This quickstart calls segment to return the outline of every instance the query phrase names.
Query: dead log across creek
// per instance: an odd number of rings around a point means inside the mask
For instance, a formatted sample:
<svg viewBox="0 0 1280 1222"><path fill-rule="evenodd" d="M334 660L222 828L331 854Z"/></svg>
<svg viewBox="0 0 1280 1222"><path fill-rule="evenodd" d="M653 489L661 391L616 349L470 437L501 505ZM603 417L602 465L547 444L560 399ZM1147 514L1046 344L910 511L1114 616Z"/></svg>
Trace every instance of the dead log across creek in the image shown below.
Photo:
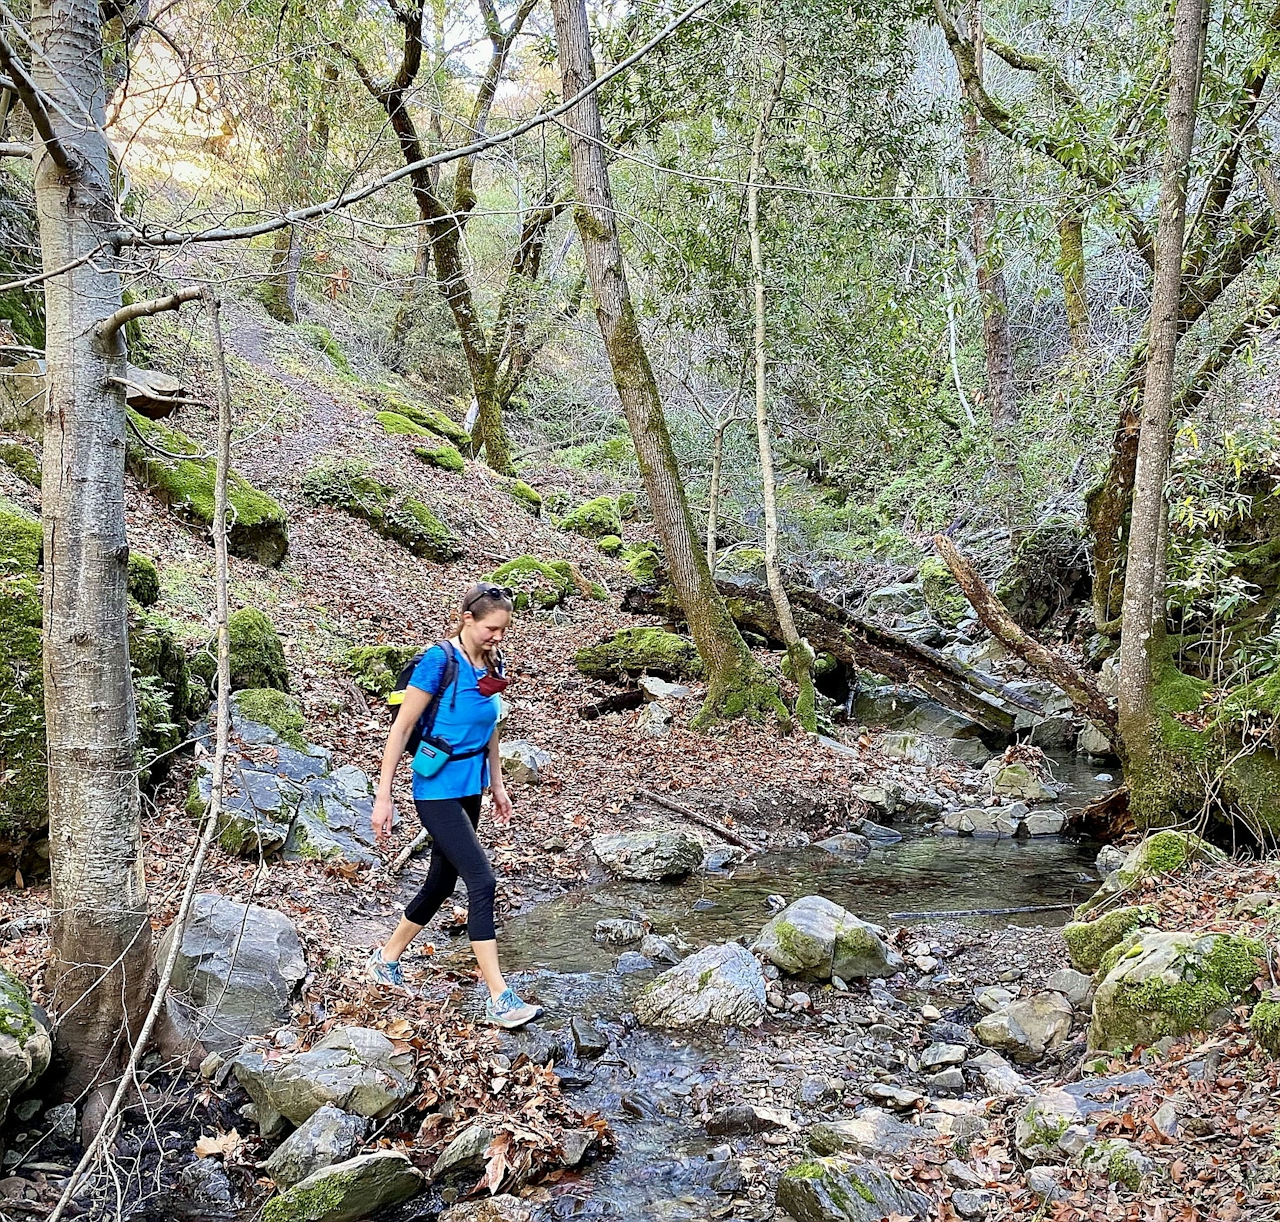
<svg viewBox="0 0 1280 1222"><path fill-rule="evenodd" d="M971 719L986 730L1006 736L1014 732L1014 715L1009 705L1043 717L1046 711L1038 701L939 651L856 616L807 588L788 588L799 631L816 650L828 652L847 667L880 674L895 683L916 688L944 706ZM768 589L721 580L716 583L738 625L777 641L782 638ZM665 588L648 586L629 589L623 602L626 610L683 620L683 614Z"/></svg>

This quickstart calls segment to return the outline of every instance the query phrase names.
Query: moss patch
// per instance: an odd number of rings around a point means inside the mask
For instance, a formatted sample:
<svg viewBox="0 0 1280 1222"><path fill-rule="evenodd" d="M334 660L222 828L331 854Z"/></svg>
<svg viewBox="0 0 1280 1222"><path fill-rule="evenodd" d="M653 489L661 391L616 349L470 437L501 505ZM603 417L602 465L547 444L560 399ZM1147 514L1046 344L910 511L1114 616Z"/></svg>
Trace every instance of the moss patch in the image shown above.
<svg viewBox="0 0 1280 1222"><path fill-rule="evenodd" d="M29 993L19 979L0 966L0 1034L12 1037L22 1046L36 1032L36 1022Z"/></svg>
<svg viewBox="0 0 1280 1222"><path fill-rule="evenodd" d="M0 460L25 481L38 489L41 485L41 463L32 452L19 443L2 443L0 447Z"/></svg>
<svg viewBox="0 0 1280 1222"><path fill-rule="evenodd" d="M618 502L610 496L601 496L580 505L563 518L558 525L562 529L594 539L611 535L620 536L622 528Z"/></svg>
<svg viewBox="0 0 1280 1222"><path fill-rule="evenodd" d="M571 594L573 583L570 576L551 564L545 563L526 554L503 564L484 580L512 589L516 610L533 608L546 610L560 605Z"/></svg>
<svg viewBox="0 0 1280 1222"><path fill-rule="evenodd" d="M543 498L532 486L520 479L510 479L503 482L502 486L517 503L534 517L540 517L543 509Z"/></svg>
<svg viewBox="0 0 1280 1222"><path fill-rule="evenodd" d="M321 462L307 472L302 481L302 492L314 503L329 505L367 521L378 533L401 543L415 554L439 562L453 560L462 555L462 550L444 523L422 502L374 478L365 465L356 460Z"/></svg>
<svg viewBox="0 0 1280 1222"><path fill-rule="evenodd" d="M387 645L357 646L346 653L345 663L358 687L370 694L385 699L394 689L399 673L415 657L422 652L422 647L415 645Z"/></svg>
<svg viewBox="0 0 1280 1222"><path fill-rule="evenodd" d="M1250 1015L1249 1024L1251 1034L1260 1045L1274 1056L1280 1054L1280 1000L1265 998L1257 1003Z"/></svg>
<svg viewBox="0 0 1280 1222"><path fill-rule="evenodd" d="M406 417L395 412L387 411L376 412L375 418L387 434L392 435L427 436L432 435L429 430Z"/></svg>
<svg viewBox="0 0 1280 1222"><path fill-rule="evenodd" d="M623 544L621 538L616 535L607 535L597 540L597 546L600 551L608 555L613 555L619 553L622 549Z"/></svg>
<svg viewBox="0 0 1280 1222"><path fill-rule="evenodd" d="M387 410L451 442L456 446L464 447L470 445L470 433L439 409L412 402L394 393L383 390L378 393Z"/></svg>
<svg viewBox="0 0 1280 1222"><path fill-rule="evenodd" d="M269 727L288 745L299 751L306 751L306 744L303 734L305 723L299 702L292 696L273 688L255 688L237 692L234 704L242 718Z"/></svg>
<svg viewBox="0 0 1280 1222"><path fill-rule="evenodd" d="M919 566L919 575L926 605L937 620L944 625L954 627L970 613L970 606L946 565L939 557L929 557Z"/></svg>
<svg viewBox="0 0 1280 1222"><path fill-rule="evenodd" d="M324 354L338 373L349 376L352 372L347 356L331 332L325 327L314 324L297 324L293 329L294 333L304 340L313 349Z"/></svg>
<svg viewBox="0 0 1280 1222"><path fill-rule="evenodd" d="M1129 906L1111 911L1090 922L1073 922L1066 925L1062 931L1073 965L1082 972L1093 972L1098 969L1106 952L1118 944L1132 931L1142 926L1155 924L1157 917L1156 910L1148 906Z"/></svg>
<svg viewBox="0 0 1280 1222"><path fill-rule="evenodd" d="M429 465L454 473L462 473L465 468L465 462L461 452L453 445L446 442L434 448L422 446L414 447L414 454L421 460Z"/></svg>
<svg viewBox="0 0 1280 1222"><path fill-rule="evenodd" d="M696 678L702 673L702 665L693 643L685 638L656 627L642 627L620 631L611 639L579 650L575 656L575 667L587 677L615 681L645 673L672 680Z"/></svg>
<svg viewBox="0 0 1280 1222"><path fill-rule="evenodd" d="M214 515L215 459L204 455L187 436L159 421L151 421L130 409L130 429L127 436L126 461L130 473L181 520L198 528L210 529ZM281 564L288 550L287 514L274 498L252 486L233 470L228 477L228 495L233 521L227 538L231 553L270 566ZM139 440L139 433L151 446Z"/></svg>
<svg viewBox="0 0 1280 1222"><path fill-rule="evenodd" d="M128 595L144 608L153 606L160 598L160 582L158 570L153 560L144 555L130 552L128 564L127 587Z"/></svg>
<svg viewBox="0 0 1280 1222"><path fill-rule="evenodd" d="M663 577L663 566L661 556L656 546L651 544L640 544L623 547L620 556L624 565L638 584L647 586L659 584Z"/></svg>

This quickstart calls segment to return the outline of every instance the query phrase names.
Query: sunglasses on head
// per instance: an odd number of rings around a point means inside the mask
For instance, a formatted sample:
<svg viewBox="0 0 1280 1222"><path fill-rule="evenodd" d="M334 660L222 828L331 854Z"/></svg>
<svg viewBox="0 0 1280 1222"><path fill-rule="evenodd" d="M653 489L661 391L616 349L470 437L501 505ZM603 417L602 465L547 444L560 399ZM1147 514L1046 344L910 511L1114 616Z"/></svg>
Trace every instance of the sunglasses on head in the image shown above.
<svg viewBox="0 0 1280 1222"><path fill-rule="evenodd" d="M478 590L467 599L462 608L462 612L467 612L478 601L482 598L500 598L509 601L513 601L513 591L509 588L489 584L481 586Z"/></svg>

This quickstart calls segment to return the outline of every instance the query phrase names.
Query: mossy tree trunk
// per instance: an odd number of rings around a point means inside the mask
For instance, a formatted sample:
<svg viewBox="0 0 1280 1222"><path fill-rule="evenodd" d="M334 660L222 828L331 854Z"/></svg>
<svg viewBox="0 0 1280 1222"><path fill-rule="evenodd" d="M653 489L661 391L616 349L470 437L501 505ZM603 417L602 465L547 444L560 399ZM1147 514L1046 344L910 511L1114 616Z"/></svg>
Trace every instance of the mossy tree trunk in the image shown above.
<svg viewBox="0 0 1280 1222"><path fill-rule="evenodd" d="M803 728L811 733L817 730L816 697L812 673L812 651L797 630L791 604L782 580L779 556L779 529L776 480L772 452L773 437L767 409L766 295L759 218L759 181L768 126L782 91L785 78L785 61L768 96L763 102L753 138L747 190L749 243L753 285L753 335L755 410L765 523L764 546L766 577L794 678L799 688L795 713Z"/></svg>
<svg viewBox="0 0 1280 1222"><path fill-rule="evenodd" d="M141 853L135 752L136 726L128 647L126 526L124 496L125 410L123 391L108 380L125 374L125 350L119 329L101 339L97 326L121 307L120 281L108 236L116 227L109 149L102 132L104 101L101 19L97 0L36 0L32 13L34 93L22 101L45 112L46 134L35 150L35 187L44 268L72 268L46 281L48 393L44 438L44 648L51 860L50 988L60 1044L69 1064L68 1095L95 1092L86 1108L86 1131L92 1131L95 1103L116 1076L145 1009L153 976L151 935Z"/></svg>
<svg viewBox="0 0 1280 1222"><path fill-rule="evenodd" d="M1165 620L1164 533L1167 529L1165 487L1170 445L1170 419L1179 328L1185 227L1187 174L1194 140L1206 14L1204 0L1179 0L1175 11L1164 155L1161 179L1148 357L1143 391L1122 614L1118 724L1124 742L1136 800L1153 791L1142 783L1144 774L1167 768L1155 691L1156 667L1164 652ZM1134 813L1142 824L1160 823L1163 812L1140 808Z"/></svg>
<svg viewBox="0 0 1280 1222"><path fill-rule="evenodd" d="M279 321L292 324L297 322L297 302L298 284L303 252L302 244L295 228L290 226L276 232L273 238L270 269L264 289L263 300L268 313Z"/></svg>
<svg viewBox="0 0 1280 1222"><path fill-rule="evenodd" d="M1083 241L1084 211L1070 200L1058 218L1059 253L1057 267L1062 283L1064 304L1072 351L1078 355L1087 349L1089 341L1089 323Z"/></svg>
<svg viewBox="0 0 1280 1222"><path fill-rule="evenodd" d="M752 657L715 586L693 524L658 391L630 299L603 148L603 131L597 98L593 93L575 106L566 119L578 205L574 213L583 246L597 317L655 520L664 545L667 567L705 669L709 692L698 725L737 715L785 714L776 689ZM575 96L595 78L584 0L552 0L564 98Z"/></svg>

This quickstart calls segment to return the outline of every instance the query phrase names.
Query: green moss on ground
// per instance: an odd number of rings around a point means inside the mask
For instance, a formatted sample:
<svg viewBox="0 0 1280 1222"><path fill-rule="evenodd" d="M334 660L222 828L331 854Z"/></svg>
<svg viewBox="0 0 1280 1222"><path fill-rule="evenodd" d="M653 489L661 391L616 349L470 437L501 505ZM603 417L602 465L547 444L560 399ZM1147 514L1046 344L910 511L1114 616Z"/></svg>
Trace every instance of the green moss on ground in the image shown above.
<svg viewBox="0 0 1280 1222"><path fill-rule="evenodd" d="M559 522L559 528L591 538L596 539L610 535L621 536L622 524L617 501L610 496L601 496L588 501L574 509Z"/></svg>
<svg viewBox="0 0 1280 1222"><path fill-rule="evenodd" d="M970 605L944 562L939 557L929 557L919 566L919 576L922 586L926 605L937 620L944 625L954 627L970 613Z"/></svg>
<svg viewBox="0 0 1280 1222"><path fill-rule="evenodd" d="M623 544L622 539L616 535L607 535L597 540L597 546L600 551L608 555L614 555L618 553L622 550Z"/></svg>
<svg viewBox="0 0 1280 1222"><path fill-rule="evenodd" d="M663 575L663 566L661 556L657 547L651 543L625 546L619 555L624 565L639 585L649 586L659 584Z"/></svg>
<svg viewBox="0 0 1280 1222"><path fill-rule="evenodd" d="M41 485L41 464L34 454L24 446L18 443L1 443L0 448L0 460L26 482L38 489Z"/></svg>
<svg viewBox="0 0 1280 1222"><path fill-rule="evenodd" d="M561 605L573 590L572 577L555 565L543 562L532 556L524 555L502 564L484 580L512 590L516 609L521 610L532 608L546 610Z"/></svg>
<svg viewBox="0 0 1280 1222"><path fill-rule="evenodd" d="M145 555L131 552L128 563L127 590L129 596L142 607L151 607L160 599L160 582L158 570L153 560Z"/></svg>
<svg viewBox="0 0 1280 1222"><path fill-rule="evenodd" d="M39 567L42 543L41 525L0 501L0 772L6 779L0 790L0 855L16 854L47 825L47 782L42 659L42 610Z"/></svg>
<svg viewBox="0 0 1280 1222"><path fill-rule="evenodd" d="M250 721L266 726L272 730L288 745L299 751L306 751L306 743L303 734L305 723L299 702L293 697L275 688L253 688L240 691L236 694L234 703L241 716Z"/></svg>
<svg viewBox="0 0 1280 1222"><path fill-rule="evenodd" d="M346 665L356 683L362 690L380 698L385 698L393 691L398 674L412 659L423 651L423 647L418 645L384 645L359 646L348 650L345 656Z"/></svg>
<svg viewBox="0 0 1280 1222"><path fill-rule="evenodd" d="M575 666L586 677L616 681L646 673L670 680L684 680L698 677L702 672L702 665L693 643L688 639L655 627L642 627L619 631L613 638L579 650L575 656Z"/></svg>
<svg viewBox="0 0 1280 1222"><path fill-rule="evenodd" d="M447 527L424 503L375 478L365 464L353 459L321 462L307 472L302 481L303 494L312 502L331 506L367 521L377 533L401 543L416 555L439 562L446 562L462 556L462 549Z"/></svg>
<svg viewBox="0 0 1280 1222"><path fill-rule="evenodd" d="M639 509L639 502L636 494L628 491L620 494L617 499L617 507L620 518L624 521L631 521L638 517Z"/></svg>
<svg viewBox="0 0 1280 1222"><path fill-rule="evenodd" d="M543 497L530 485L521 479L510 479L503 482L502 486L525 510L535 517L540 517L543 509Z"/></svg>
<svg viewBox="0 0 1280 1222"><path fill-rule="evenodd" d="M447 440L459 447L470 446L470 433L439 409L412 402L392 392L383 390L377 393L386 409Z"/></svg>
<svg viewBox="0 0 1280 1222"><path fill-rule="evenodd" d="M375 418L388 435L430 436L431 431L398 413L389 411L376 412Z"/></svg>
<svg viewBox="0 0 1280 1222"><path fill-rule="evenodd" d="M1257 1043L1273 1055L1280 1055L1280 1000L1265 998L1258 1002L1251 1012L1249 1022L1250 1031Z"/></svg>
<svg viewBox="0 0 1280 1222"><path fill-rule="evenodd" d="M1106 952L1118 944L1132 931L1142 926L1156 924L1157 911L1151 906L1129 906L1113 910L1089 922L1078 921L1067 924L1062 931L1073 965L1080 971L1093 972L1097 970Z"/></svg>
<svg viewBox="0 0 1280 1222"><path fill-rule="evenodd" d="M452 444L444 443L434 448L424 446L414 447L414 455L429 465L454 473L462 473L465 469L465 461L459 450Z"/></svg>
<svg viewBox="0 0 1280 1222"><path fill-rule="evenodd" d="M206 455L185 435L159 421L151 421L130 409L125 462L132 475L186 524L205 529L211 528L214 515L215 459ZM231 553L270 566L281 564L288 550L287 515L276 499L252 486L234 470L228 477L228 495L232 520L227 542Z"/></svg>
<svg viewBox="0 0 1280 1222"><path fill-rule="evenodd" d="M349 376L352 372L347 356L331 332L321 325L300 323L293 327L293 332L305 341L309 346L325 355L338 373Z"/></svg>

